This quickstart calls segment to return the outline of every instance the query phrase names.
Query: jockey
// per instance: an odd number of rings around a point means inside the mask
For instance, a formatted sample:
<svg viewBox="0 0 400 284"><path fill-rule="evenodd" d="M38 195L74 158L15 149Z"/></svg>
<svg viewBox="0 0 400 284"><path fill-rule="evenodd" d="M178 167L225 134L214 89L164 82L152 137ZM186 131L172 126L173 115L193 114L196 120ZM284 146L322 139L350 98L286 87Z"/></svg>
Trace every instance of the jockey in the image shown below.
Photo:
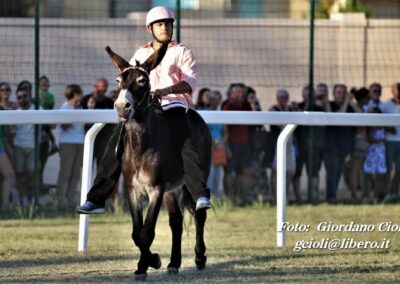
<svg viewBox="0 0 400 284"><path fill-rule="evenodd" d="M149 11L146 18L146 28L153 35L153 40L137 50L130 61L131 65L136 65L136 61L143 63L156 50L160 48L163 44L168 43L168 47L165 55L160 64L149 73L152 94L153 98L160 98L164 116L170 125L170 129L179 129L184 134L184 141L181 152L184 175L184 182L196 203L196 210L212 208L209 198L210 191L206 187L207 178L201 167L201 159L198 155L190 138L190 128L186 113L192 106L192 94L196 87L196 64L191 50L187 47L172 40L174 16L170 10L164 7L158 6ZM104 213L105 200L112 192L121 172L121 157L115 153L123 125L119 123L109 141L93 186L87 196L87 201L75 211L80 214L89 214Z"/></svg>

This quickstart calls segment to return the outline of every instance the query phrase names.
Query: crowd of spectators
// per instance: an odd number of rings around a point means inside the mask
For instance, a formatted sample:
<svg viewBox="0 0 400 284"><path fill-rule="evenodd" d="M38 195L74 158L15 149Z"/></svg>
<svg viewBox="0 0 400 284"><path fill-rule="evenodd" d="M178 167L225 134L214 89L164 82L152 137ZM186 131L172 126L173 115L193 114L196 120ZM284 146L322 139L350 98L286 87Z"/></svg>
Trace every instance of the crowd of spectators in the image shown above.
<svg viewBox="0 0 400 284"><path fill-rule="evenodd" d="M349 190L351 202L378 203L391 203L397 201L397 193L400 180L400 127L333 127L311 127L299 126L287 143L287 185L293 192L296 204L308 200L301 182L304 167L310 173L313 202L338 203L337 193L339 182L342 176ZM278 136L285 125L234 125L208 124L212 140L212 163L208 184L216 203L229 199L236 205L246 205L258 200L273 200L276 193L276 147ZM311 90L307 85L302 90L302 102L291 101L289 91L283 88L276 90L276 101L268 111L303 111L365 113L400 113L400 83L392 84L392 99L381 101L382 87L379 83L373 83L368 88L350 89L344 84L333 85L331 101L327 84L321 83ZM35 128L33 124L0 126L0 172L1 208L11 208L17 205L25 207L31 204L34 192L34 138ZM39 150L41 193L46 191L43 174L48 157L59 152L60 164L55 199L56 207L74 207L78 202L78 186L81 176L84 136L90 125L76 124L41 125ZM261 111L261 105L255 89L242 83L234 83L227 88L225 99L220 91L203 88L199 90L195 106L197 110L210 111ZM84 95L81 86L74 84L66 85L64 93L65 100L59 109L112 109L118 92L114 90L107 94L108 84L107 79L99 78L90 94ZM14 110L19 111L35 109L35 102L32 96L32 84L25 80L19 83L15 91L16 103L12 99L12 90L9 83L0 82L0 110ZM39 108L48 110L55 108L55 96L49 91L50 81L48 77L42 76L39 81ZM94 157L98 165L105 150L108 138L113 129L113 125L106 125L95 140ZM320 175L323 164L325 168L325 181L321 181ZM319 191L321 182L325 182L325 195ZM53 132L58 127L58 138Z"/></svg>
<svg viewBox="0 0 400 284"><path fill-rule="evenodd" d="M50 187L44 181L44 170L49 156L59 153L60 165L54 197L53 205L57 207L68 207L73 208L78 203L79 197L77 187L81 178L81 169L83 161L83 146L85 133L91 126L75 122L74 124L49 125L39 125L39 160L40 194L48 194ZM6 209L18 206L26 208L33 204L34 190L34 163L35 127L32 123L0 126L0 172L1 208ZM94 89L91 93L84 96L81 86L74 84L66 85L64 93L65 101L61 104L60 109L68 110L87 109L112 109L115 97L115 90L107 95L108 82L103 77L96 81ZM0 110L12 110L19 111L35 109L35 101L32 95L32 85L29 81L25 80L19 83L15 91L16 102L11 100L12 92L10 84L6 82L0 82ZM50 81L47 76L42 76L39 80L39 109L44 110L54 109L55 103L55 96L49 91ZM112 131L113 125L106 125L100 132L94 148L94 157L98 164L104 152L108 137ZM58 140L54 135L55 128L58 127Z"/></svg>
<svg viewBox="0 0 400 284"><path fill-rule="evenodd" d="M299 126L287 143L287 188L293 190L294 198L293 202L298 203L309 201L307 191L301 187L301 177L305 168L310 179L312 202L321 202L336 203L340 201L356 203L396 203L400 177L400 127L360 127L340 126L313 127ZM224 195L238 205L245 205L261 198L264 200L266 195L274 199L276 192L276 147L278 136L285 125L270 125L268 132L263 126L229 125L218 130L219 135L213 144L213 148L224 148L227 162L220 163L220 154L213 153L213 158L218 159L218 163L214 163L209 185L218 201ZM270 107L268 111L304 111L358 113L400 113L400 83L393 84L391 89L392 97L386 101L381 101L382 87L380 83L373 83L367 88L349 88L344 84L335 84L332 89L332 99L329 98L329 89L327 84L321 83L311 90L307 85L302 90L302 102L291 101L289 91L283 88L276 91L276 103ZM216 92L209 89L200 90L196 108L200 110L245 111L260 111L261 107L254 88L240 83L230 85L226 94L226 100L222 101L219 107L211 106L210 99L214 98ZM349 200L340 200L337 195L338 187L342 176L350 194ZM323 164L325 168L325 181L319 180ZM214 140L216 125L209 125ZM321 182L325 182L325 192L320 191ZM218 168L218 175L213 174L214 168ZM255 147L261 140L263 147ZM262 162L258 163L261 156ZM266 134L260 137L260 133Z"/></svg>

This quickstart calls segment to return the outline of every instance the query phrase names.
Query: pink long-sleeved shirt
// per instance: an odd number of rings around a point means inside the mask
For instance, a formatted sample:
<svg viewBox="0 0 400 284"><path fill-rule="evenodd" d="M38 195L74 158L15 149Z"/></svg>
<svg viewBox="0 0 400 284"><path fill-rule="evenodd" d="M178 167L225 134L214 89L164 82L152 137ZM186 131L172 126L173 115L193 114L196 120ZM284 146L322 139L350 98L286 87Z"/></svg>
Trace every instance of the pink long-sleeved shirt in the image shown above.
<svg viewBox="0 0 400 284"><path fill-rule="evenodd" d="M192 94L196 87L196 79L197 71L194 57L190 49L184 45L172 41L169 45L165 55L160 64L150 72L150 77L151 91L168 87L183 81L190 85L192 91L191 93L177 94L172 94L162 97L161 104L162 108L165 110L175 107L183 107L187 109L192 107ZM141 64L147 60L154 51L152 45L152 41L136 51L129 63L132 65L136 65L136 59Z"/></svg>

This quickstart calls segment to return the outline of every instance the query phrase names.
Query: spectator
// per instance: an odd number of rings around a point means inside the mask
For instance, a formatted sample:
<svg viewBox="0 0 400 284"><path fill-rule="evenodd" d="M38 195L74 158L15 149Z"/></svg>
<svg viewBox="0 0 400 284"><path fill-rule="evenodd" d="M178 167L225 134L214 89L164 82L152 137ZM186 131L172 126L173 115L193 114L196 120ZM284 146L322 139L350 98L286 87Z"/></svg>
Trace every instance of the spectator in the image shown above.
<svg viewBox="0 0 400 284"><path fill-rule="evenodd" d="M114 105L112 99L106 96L108 86L108 82L105 78L101 78L96 81L95 88L93 92L84 96L81 103L83 109L113 109ZM94 157L96 160L97 167L99 167L102 158L105 152L106 146L108 141L112 134L114 128L114 124L106 124L101 130L98 134L95 140L94 149ZM85 130L88 130L91 125L87 125Z"/></svg>
<svg viewBox="0 0 400 284"><path fill-rule="evenodd" d="M85 133L83 124L79 123L72 124L62 124L60 128L59 138L60 148L60 168L57 185L57 197L59 206L76 206L77 202L77 194L76 190L80 179L80 174L83 161L83 146ZM65 96L67 100L61 105L60 109L67 110L72 110L81 109L80 101L82 97L82 88L78 85L72 84L65 87Z"/></svg>
<svg viewBox="0 0 400 284"><path fill-rule="evenodd" d="M248 86L247 88L247 92L246 96L247 100L248 101L250 105L252 110L255 111L260 111L262 110L259 99L257 97L255 89L252 89L254 88Z"/></svg>
<svg viewBox="0 0 400 284"><path fill-rule="evenodd" d="M0 105L3 109L4 110L15 110L18 108L18 104L16 102L12 101L10 101L10 97L12 92L10 85L6 82L1 82L0 85Z"/></svg>
<svg viewBox="0 0 400 284"><path fill-rule="evenodd" d="M56 126L54 125L42 125L41 130L41 142L39 147L40 167L40 176L42 189L44 186L44 180L43 175L45 166L49 156L55 153L59 150L56 144L55 138L51 130ZM53 93L49 92L50 84L50 79L44 75L39 78L39 93L40 105L42 109L46 110L50 110L54 109L55 99Z"/></svg>
<svg viewBox="0 0 400 284"><path fill-rule="evenodd" d="M0 106L4 110L15 110L18 108L18 104L14 101L10 101L11 89L10 85L9 84L5 82L1 82L0 85ZM14 133L12 133L12 127L7 125L6 124L3 128L4 147L10 161L13 162L14 158L12 146L13 145Z"/></svg>
<svg viewBox="0 0 400 284"><path fill-rule="evenodd" d="M241 83L231 83L228 88L226 94L226 99L222 101L221 106L221 110L224 110L225 106L225 104L229 102L230 100L231 102L231 95L233 87L234 87L238 84L245 85Z"/></svg>
<svg viewBox="0 0 400 284"><path fill-rule="evenodd" d="M15 180L15 176L12 164L6 152L6 145L9 141L5 138L5 132L6 126L0 125L0 168L1 182L0 186L1 198L1 209L6 209L10 208L10 203L11 191L14 186ZM10 107L9 97L11 90L9 84L5 83L0 83L0 111Z"/></svg>
<svg viewBox="0 0 400 284"><path fill-rule="evenodd" d="M274 196L276 196L276 182L277 158L276 151L277 141L280 133L285 126L286 125L271 125L271 130L270 135L271 137L269 147L274 150L272 158L271 186ZM296 166L295 149L294 145L293 136L290 136L287 143L286 156L286 164L287 174L286 172L287 189L292 182L295 171ZM277 104L273 105L270 109L270 111L294 111L293 107L289 105L289 101L290 97L288 91L285 89L278 89L276 94L276 98ZM296 202L301 202L300 193L295 191L294 194L295 194ZM293 187L294 191L298 189Z"/></svg>
<svg viewBox="0 0 400 284"><path fill-rule="evenodd" d="M362 168L364 161L366 155L369 147L369 144L367 134L366 127L356 127L355 131L356 131L354 142L353 150L351 155L350 170L349 184L351 192L351 196L353 200L357 200L357 189L359 185L359 178L362 173ZM354 96L360 109L364 109L364 106L368 105L369 99L369 90L365 88L363 88L354 91Z"/></svg>
<svg viewBox="0 0 400 284"><path fill-rule="evenodd" d="M306 165L307 174L311 169L312 179L312 189L314 193L314 202L318 201L318 194L319 173L322 163L324 132L324 128L320 127L310 127L300 126L296 128L294 135L295 136L298 153L296 157L296 169L293 181L294 192L300 192L300 179L302 174L303 166ZM314 95L312 96L313 102L311 101L309 94L309 86L305 86L302 90L302 95L303 101L297 105L297 111L307 111L311 109L310 104L312 104L312 111L324 112L325 108L321 107L320 105L315 103ZM312 149L309 149L308 144L310 130L313 131ZM309 155L312 154L312 161L309 161ZM322 100L324 97L319 99Z"/></svg>
<svg viewBox="0 0 400 284"><path fill-rule="evenodd" d="M32 97L32 84L31 82L27 80L24 80L20 82L17 86L17 90L25 89L26 90L29 92L31 99Z"/></svg>
<svg viewBox="0 0 400 284"><path fill-rule="evenodd" d="M213 156L213 159L210 170L210 174L207 183L207 187L211 189L212 194L214 195L217 200L221 200L222 196L222 189L221 184L223 173L223 162L217 164ZM227 157L227 151L228 133L227 126L222 124L208 124L212 140L212 148L221 150ZM214 111L219 110L221 104L222 98L222 94L218 91L212 91L209 95L209 110Z"/></svg>
<svg viewBox="0 0 400 284"><path fill-rule="evenodd" d="M33 187L34 159L34 124L18 124L16 127L14 141L15 170L17 178L17 186L23 207L28 207L30 199L32 198L32 194L31 190ZM17 90L16 95L19 108L18 109L19 111L28 110L33 110L31 93L28 88L24 88L24 84L19 84L20 88Z"/></svg>
<svg viewBox="0 0 400 284"><path fill-rule="evenodd" d="M344 126L340 127L335 126L326 127L325 140L325 149L324 154L325 158L327 193L327 201L330 203L337 203L336 194L341 175L342 169L344 168L346 157L351 153L353 149L354 131L353 127ZM361 112L360 107L353 105L353 94L347 92L347 86L343 84L336 84L333 89L334 100L330 104L332 112L346 112L348 113Z"/></svg>
<svg viewBox="0 0 400 284"><path fill-rule="evenodd" d="M252 181L251 152L249 141L249 125L228 125L228 132L229 148L231 152L231 157L225 170L224 181L224 189L227 190L227 195L236 203L243 205L249 203L252 197L249 193ZM251 111L251 107L246 98L246 86L243 84L235 84L235 86L231 88L229 95L230 99L224 106L224 111Z"/></svg>
<svg viewBox="0 0 400 284"><path fill-rule="evenodd" d="M325 112L330 112L332 111L330 106L329 97L329 89L327 84L325 83L319 83L316 88L315 105L316 105L324 109ZM319 156L320 160L319 160L317 165L321 168L324 161L324 151L322 148L322 151ZM320 133L324 138L325 136L326 127L322 126L319 126L318 129L320 129ZM314 188L315 192L319 192L319 174ZM322 142L325 139L321 139Z"/></svg>
<svg viewBox="0 0 400 284"><path fill-rule="evenodd" d="M198 93L197 101L195 107L196 110L207 110L209 106L209 97L211 90L208 88L201 88Z"/></svg>
<svg viewBox="0 0 400 284"><path fill-rule="evenodd" d="M383 127L370 127L367 129L368 137L368 141L370 144L363 166L364 171L366 175L366 195L364 201L368 202L370 201L369 197L372 185L374 183L374 204L382 200L384 196L384 181L387 170L386 164L385 151L385 131ZM371 107L368 111L368 113L373 113L377 114L383 112L377 107Z"/></svg>
<svg viewBox="0 0 400 284"><path fill-rule="evenodd" d="M1 182L0 186L1 198L1 205L0 209L7 209L10 207L10 203L11 191L14 186L15 176L12 165L5 150L4 127L3 125L0 125L0 170ZM0 111L4 109L0 105Z"/></svg>
<svg viewBox="0 0 400 284"><path fill-rule="evenodd" d="M388 192L384 199L384 203L396 202L398 198L397 195L398 189L400 182L400 125L392 131L386 133L386 155L387 169L386 184L388 188ZM398 83L394 83L391 88L392 95L392 99L388 100L382 105L382 109L383 113L387 113L396 114L400 113L400 82ZM391 176L392 168L393 164L395 164L395 168L393 177Z"/></svg>
<svg viewBox="0 0 400 284"><path fill-rule="evenodd" d="M325 112L331 112L331 110L329 100L329 92L327 84L323 83L319 83L317 86L316 90L315 105L324 109Z"/></svg>
<svg viewBox="0 0 400 284"><path fill-rule="evenodd" d="M265 200L268 196L269 189L267 176L266 169L265 160L264 160L268 145L268 140L269 132L266 130L264 125L249 125L249 132L253 173L255 176L256 183L253 187L253 195L257 197L258 200ZM248 86L246 96L247 100L251 107L252 111L262 111L261 105L254 88Z"/></svg>
<svg viewBox="0 0 400 284"><path fill-rule="evenodd" d="M259 132L265 131L265 129L263 125L249 125L249 137L251 149L252 157L253 160L258 158L260 149L256 149L259 148L264 149L265 145L263 142L258 140L261 137L256 137L258 131ZM258 99L256 96L256 94L255 90L251 87L247 87L246 99L250 106L252 111L260 111L262 110Z"/></svg>
<svg viewBox="0 0 400 284"><path fill-rule="evenodd" d="M89 94L85 95L82 99L81 104L84 109L87 109L87 103L90 98L94 99L95 105L95 109L109 109L113 108L113 104L112 99L106 96L106 94L108 87L108 82L105 78L101 78L96 81L96 83L94 86L94 90Z"/></svg>
<svg viewBox="0 0 400 284"><path fill-rule="evenodd" d="M111 90L108 95L109 99L110 97L112 101L115 102L117 99L119 94L119 90L117 89L115 90Z"/></svg>
<svg viewBox="0 0 400 284"><path fill-rule="evenodd" d="M382 91L382 87L380 83L372 83L369 88L369 99L368 104L367 104L363 106L363 110L364 112L368 112L369 109L375 107L382 108L383 103L380 99Z"/></svg>
<svg viewBox="0 0 400 284"><path fill-rule="evenodd" d="M50 85L50 81L48 77L44 75L40 77L39 82L39 90L40 106L45 110L49 110L54 109L55 101L54 95L50 92L49 91Z"/></svg>

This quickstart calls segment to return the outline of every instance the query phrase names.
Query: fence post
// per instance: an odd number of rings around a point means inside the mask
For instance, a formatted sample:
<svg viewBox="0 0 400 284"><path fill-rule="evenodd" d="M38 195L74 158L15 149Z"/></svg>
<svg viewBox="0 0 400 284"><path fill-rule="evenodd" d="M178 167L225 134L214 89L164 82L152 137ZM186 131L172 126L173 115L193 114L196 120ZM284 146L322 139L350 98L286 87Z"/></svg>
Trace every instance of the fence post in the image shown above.
<svg viewBox="0 0 400 284"><path fill-rule="evenodd" d="M104 127L105 123L96 123L90 128L85 137L84 149L83 158L82 175L81 194L81 205L86 201L86 197L92 183L92 175L93 155L94 141L97 135L103 127ZM79 229L78 248L78 252L86 251L88 244L88 235L89 215L81 214L80 217Z"/></svg>
<svg viewBox="0 0 400 284"><path fill-rule="evenodd" d="M35 0L35 25L34 44L35 62L34 66L35 70L34 71L35 81L34 86L35 86L34 90L35 100L35 109L38 110L40 105L39 90L40 65L40 27L39 29L40 21L40 0ZM40 171L39 154L40 156L39 150L40 136L40 126L36 124L34 127L34 199L36 204L38 201L39 190L41 181Z"/></svg>
<svg viewBox="0 0 400 284"><path fill-rule="evenodd" d="M287 124L278 137L276 153L277 151L277 246L282 247L286 245L286 231L281 229L284 222L286 222L286 156L287 142L290 136L296 128L298 126L293 124Z"/></svg>
<svg viewBox="0 0 400 284"><path fill-rule="evenodd" d="M309 48L309 80L308 89L309 87L308 94L308 107L307 111L313 111L314 106L313 102L314 102L314 45L314 37L315 31L314 27L315 21L315 0L310 0L310 38L309 43L310 47ZM312 150L313 148L313 128L309 127L307 131L307 145L308 149L306 166L308 167L308 191L307 189L308 195L308 202L312 203L314 199L313 192L313 167L317 166L313 164L313 156L314 154Z"/></svg>
<svg viewBox="0 0 400 284"><path fill-rule="evenodd" d="M176 22L176 39L177 43L180 43L181 38L180 40L181 16L181 2L180 0L176 0L176 8L175 12Z"/></svg>

